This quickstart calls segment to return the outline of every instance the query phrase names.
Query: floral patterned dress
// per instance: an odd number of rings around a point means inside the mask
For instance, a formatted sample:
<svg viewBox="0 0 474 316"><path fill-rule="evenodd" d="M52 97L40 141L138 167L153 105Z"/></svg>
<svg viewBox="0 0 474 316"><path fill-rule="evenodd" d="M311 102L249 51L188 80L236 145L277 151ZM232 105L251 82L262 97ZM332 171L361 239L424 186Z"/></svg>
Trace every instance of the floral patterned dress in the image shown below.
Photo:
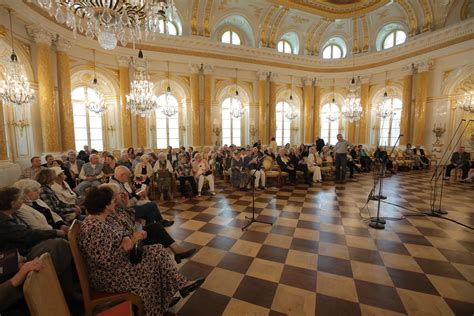
<svg viewBox="0 0 474 316"><path fill-rule="evenodd" d="M175 293L187 283L187 279L177 271L176 267L166 251L161 244L144 246L143 260L136 265L130 264L129 254L120 248L122 239L131 234L125 229L110 218L104 221L96 217L88 216L83 222L78 241L81 252L88 266L90 282L92 287L98 290L106 292L131 292L139 296L143 302L146 315L160 315L164 314Z"/></svg>

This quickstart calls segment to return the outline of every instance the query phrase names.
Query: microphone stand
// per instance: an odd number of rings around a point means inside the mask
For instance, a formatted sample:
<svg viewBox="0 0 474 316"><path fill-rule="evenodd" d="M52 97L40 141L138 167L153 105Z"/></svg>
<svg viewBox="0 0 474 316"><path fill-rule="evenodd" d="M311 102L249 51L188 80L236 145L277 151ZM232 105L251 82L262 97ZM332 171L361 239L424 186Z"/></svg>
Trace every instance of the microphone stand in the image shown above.
<svg viewBox="0 0 474 316"><path fill-rule="evenodd" d="M255 216L255 175L256 169L254 169L252 175L252 171L251 169L250 176L250 180L252 188L252 217L249 217L245 216L245 217L249 222L244 226L240 229L243 231L252 224L256 222L264 224L267 224L272 225L272 223L271 222L261 221L256 219Z"/></svg>
<svg viewBox="0 0 474 316"><path fill-rule="evenodd" d="M382 167L380 171L381 172L379 176L379 189L378 196L373 196L374 200L376 197L377 201L377 212L376 217L372 217L369 226L375 229L384 229L386 221L382 218L380 217L380 213L381 199L387 198L382 195L383 184L383 180L387 162L383 160L382 164ZM387 157L387 159L389 159L398 143L402 135L400 134L394 144L390 153Z"/></svg>
<svg viewBox="0 0 474 316"><path fill-rule="evenodd" d="M444 186L444 178L441 182L440 195L438 209L435 209L436 205L438 186L438 182L440 177L444 177L446 163L443 165L441 165L441 172L438 172L439 166L443 161L447 153L449 148L454 140L458 131L462 125L466 120L462 119L455 131L453 135L440 160L440 163L435 165L435 170L430 181L434 181L434 186L432 190L430 205L431 209L428 211L422 212L426 215L435 217L439 217L442 215L448 214L448 212L441 209ZM450 152L451 157L463 136L468 127L473 120L469 120L459 136L453 148Z"/></svg>

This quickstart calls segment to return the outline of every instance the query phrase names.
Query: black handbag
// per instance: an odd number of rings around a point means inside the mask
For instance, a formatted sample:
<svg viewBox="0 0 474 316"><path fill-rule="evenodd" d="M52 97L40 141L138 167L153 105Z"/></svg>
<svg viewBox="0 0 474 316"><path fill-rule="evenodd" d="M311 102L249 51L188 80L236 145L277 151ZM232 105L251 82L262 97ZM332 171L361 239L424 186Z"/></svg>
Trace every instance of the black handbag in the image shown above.
<svg viewBox="0 0 474 316"><path fill-rule="evenodd" d="M142 240L138 240L134 245L131 251L130 252L130 262L133 264L137 264L141 262L143 257L143 247Z"/></svg>

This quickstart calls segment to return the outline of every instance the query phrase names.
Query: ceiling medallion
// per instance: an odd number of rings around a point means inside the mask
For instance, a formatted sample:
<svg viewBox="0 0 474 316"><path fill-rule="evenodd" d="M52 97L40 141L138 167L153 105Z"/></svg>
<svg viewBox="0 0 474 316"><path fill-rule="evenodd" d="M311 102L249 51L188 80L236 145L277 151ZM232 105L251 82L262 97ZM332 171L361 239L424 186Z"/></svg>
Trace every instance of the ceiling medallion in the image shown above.
<svg viewBox="0 0 474 316"><path fill-rule="evenodd" d="M174 0L37 0L39 6L45 10L61 24L65 24L76 34L77 32L82 33L89 39L97 38L101 47L108 50L114 49L119 41L123 47L129 42L146 39L149 33L156 33L161 31L159 27L161 20L165 26L167 21L173 21L176 16L176 8L174 4Z"/></svg>

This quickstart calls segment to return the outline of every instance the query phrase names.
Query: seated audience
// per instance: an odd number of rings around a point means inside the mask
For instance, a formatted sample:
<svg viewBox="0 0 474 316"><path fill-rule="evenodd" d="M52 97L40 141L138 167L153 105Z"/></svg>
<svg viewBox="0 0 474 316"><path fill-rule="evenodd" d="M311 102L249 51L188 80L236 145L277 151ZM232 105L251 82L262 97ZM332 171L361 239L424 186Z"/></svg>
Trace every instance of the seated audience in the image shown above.
<svg viewBox="0 0 474 316"><path fill-rule="evenodd" d="M67 182L65 181L66 177L64 171L59 167L52 167L51 169L55 171L56 177L51 187L61 201L67 204L77 204L77 195L71 188Z"/></svg>
<svg viewBox="0 0 474 316"><path fill-rule="evenodd" d="M42 166L46 168L50 168L53 167L53 164L55 160L53 156L54 155L48 154L45 157L45 161L46 161Z"/></svg>
<svg viewBox="0 0 474 316"><path fill-rule="evenodd" d="M359 160L362 167L362 171L366 172L370 172L372 167L372 160L367 151L362 145L358 145Z"/></svg>
<svg viewBox="0 0 474 316"><path fill-rule="evenodd" d="M83 150L80 150L76 158L77 160L81 160L85 163L89 162L89 157L90 153L91 152L87 153Z"/></svg>
<svg viewBox="0 0 474 316"><path fill-rule="evenodd" d="M289 165L289 160L287 156L286 157L286 152L284 148L280 148L278 152L278 156L276 157L276 161L279 166L281 170L281 171L286 172L289 174L289 179L292 184L296 184L296 171L294 167L290 164Z"/></svg>
<svg viewBox="0 0 474 316"><path fill-rule="evenodd" d="M20 179L25 179L29 178L30 179L35 179L40 170L47 169L41 165L41 158L38 156L33 156L30 160L31 164L31 167L28 167L23 170Z"/></svg>
<svg viewBox="0 0 474 316"><path fill-rule="evenodd" d="M214 188L214 178L207 161L202 158L202 154L197 153L194 158L194 162L192 163L193 167L193 172L198 184L198 197L200 197L202 189L204 185L205 180L207 180L209 184L209 189L212 196L216 195Z"/></svg>
<svg viewBox="0 0 474 316"><path fill-rule="evenodd" d="M428 168L430 164L430 160L429 159L425 154L424 148L423 150L420 146L421 145L416 145L414 150L414 154L420 157L421 161L426 164L427 168Z"/></svg>
<svg viewBox="0 0 474 316"><path fill-rule="evenodd" d="M23 295L22 286L29 272L34 271L40 271L42 265L38 257L34 259L26 262L21 265L18 272L13 276L0 284L0 300L3 304L0 304L0 311L1 315L9 316L12 315L16 316L29 315L28 309L24 301L22 301Z"/></svg>
<svg viewBox="0 0 474 316"><path fill-rule="evenodd" d="M376 149L376 150L374 154L375 161L381 163L384 168L386 168L386 170L391 172L392 174L396 174L396 173L393 162L392 161L389 157L387 152L385 146L381 146Z"/></svg>
<svg viewBox="0 0 474 316"><path fill-rule="evenodd" d="M156 179L159 198L162 193L165 200L170 200L170 194L172 187L172 181L174 181L174 171L172 166L170 162L166 158L166 154L161 152L158 156L158 161L156 162L153 170L156 172Z"/></svg>
<svg viewBox="0 0 474 316"><path fill-rule="evenodd" d="M92 287L104 292L131 292L139 296L143 302L146 315L163 315L169 307L178 301L172 297L179 291L180 296L185 297L200 287L204 280L200 278L195 281L188 281L183 275L179 273L176 267L161 244L156 244L143 246L143 255L140 263L135 265L131 263L128 255L138 241L146 238L146 231L137 231L132 234L128 231L123 230L115 221L108 220L109 215L115 211L114 193L108 188L93 188L86 196L85 205L89 214L82 224L78 240L80 249L89 269L89 277Z"/></svg>
<svg viewBox="0 0 474 316"><path fill-rule="evenodd" d="M186 188L185 186L187 180L191 186L193 197L198 195L197 185L194 177L192 171L192 165L189 160L187 155L181 153L180 159L178 165L176 169L176 175L180 182L180 191L183 199L186 199Z"/></svg>
<svg viewBox="0 0 474 316"><path fill-rule="evenodd" d="M99 157L95 154L91 154L89 158L90 162L84 164L81 170L79 177L82 181L75 189L75 190L79 196L85 195L85 191L91 187L98 186L103 176L103 169L104 165L99 163Z"/></svg>
<svg viewBox="0 0 474 316"><path fill-rule="evenodd" d="M142 154L143 155L141 152L137 152L135 155L135 159L134 159L130 162L132 162L132 168L130 169L135 170L136 165L140 163L141 159Z"/></svg>
<svg viewBox="0 0 474 316"><path fill-rule="evenodd" d="M295 148L295 149L291 148L290 151L289 160L289 164L297 171L302 171L304 175L304 179L306 184L311 185L310 175L309 174L308 167L304 159L299 150L299 149Z"/></svg>
<svg viewBox="0 0 474 316"><path fill-rule="evenodd" d="M265 190L266 180L266 176L265 172L262 167L263 158L266 157L257 149L259 148L255 147L251 150L247 151L247 155L244 158L244 165L247 170L249 170L249 175L254 178L254 188L259 191L260 189Z"/></svg>
<svg viewBox="0 0 474 316"><path fill-rule="evenodd" d="M420 156L416 155L414 150L412 148L410 143L408 143L404 152L405 158L406 159L413 160L416 167L419 168L426 168L428 165L422 161Z"/></svg>
<svg viewBox="0 0 474 316"><path fill-rule="evenodd" d="M242 190L246 190L249 184L249 176L245 168L243 154L245 153L245 149L241 148L243 149L238 150L234 156L231 161L231 175L230 179L233 186Z"/></svg>
<svg viewBox="0 0 474 316"><path fill-rule="evenodd" d="M115 183L109 183L100 185L100 188L107 187L111 189L114 193L115 201L115 212L110 215L110 217L117 221L119 225L123 226L124 229L129 231L132 234L141 228L146 231L147 235L143 242L144 245L160 243L166 248L169 248L174 254L175 261L179 264L182 259L189 258L195 253L196 249L193 248L186 250L175 242L173 238L168 233L161 223L157 222L147 225L143 219L136 218L134 209L126 206L128 205L128 195L122 192L119 185Z"/></svg>
<svg viewBox="0 0 474 316"><path fill-rule="evenodd" d="M467 182L469 181L468 177L468 173L470 168L470 157L469 153L465 152L465 148L466 147L463 146L459 147L458 151L453 153L452 158L451 156L450 164L446 166L446 170L444 179L448 181L452 170L452 169L459 168L463 171L462 172L461 182Z"/></svg>
<svg viewBox="0 0 474 316"><path fill-rule="evenodd" d="M325 145L325 144L324 140L319 137L318 135L316 138L315 146L316 144L316 149L318 153L321 153L322 150Z"/></svg>
<svg viewBox="0 0 474 316"><path fill-rule="evenodd" d="M65 203L60 200L55 192L51 187L54 183L56 178L56 171L49 169L43 170L38 174L36 181L40 183L41 187L40 196L43 201L47 204L49 208L55 212L62 217L65 222L71 222L77 218L81 219L81 208L73 204L69 204Z"/></svg>
<svg viewBox="0 0 474 316"><path fill-rule="evenodd" d="M277 144L275 137L272 137L270 142L268 146L268 148L271 148L272 152L275 153L277 152L278 145Z"/></svg>
<svg viewBox="0 0 474 316"><path fill-rule="evenodd" d="M76 156L75 151L69 151L67 161L64 165L69 169L74 179L78 179L80 173L82 169L82 167L85 163L84 161L76 158Z"/></svg>
<svg viewBox="0 0 474 316"><path fill-rule="evenodd" d="M104 176L107 180L111 177L113 176L115 168L116 168L117 164L114 156L109 154L105 157L104 161L104 165L103 170Z"/></svg>
<svg viewBox="0 0 474 316"><path fill-rule="evenodd" d="M149 185L151 180L149 179L152 177L153 173L153 169L150 163L149 162L149 156L147 155L142 155L140 158L140 163L136 165L134 171L135 179L136 183L144 184L148 186Z"/></svg>
<svg viewBox="0 0 474 316"><path fill-rule="evenodd" d="M124 166L131 170L132 166L132 164L129 157L129 154L125 153L123 154L122 155L120 161L119 160L118 165Z"/></svg>
<svg viewBox="0 0 474 316"><path fill-rule="evenodd" d="M59 229L63 230L66 234L69 230L69 226L60 216L50 209L50 208L45 202L40 199L40 191L41 185L36 181L29 179L23 179L16 182L13 186L23 191L23 203L20 208L16 211L16 215L30 227L33 229L44 230Z"/></svg>
<svg viewBox="0 0 474 316"><path fill-rule="evenodd" d="M129 147L127 150L127 153L129 161L132 162L135 158L136 157L134 148L133 147Z"/></svg>
<svg viewBox="0 0 474 316"><path fill-rule="evenodd" d="M313 173L312 180L314 183L318 183L322 182L321 168L318 164L318 160L317 151L315 146L311 146L313 147L310 147L308 156L307 160L307 164L309 172Z"/></svg>
<svg viewBox="0 0 474 316"><path fill-rule="evenodd" d="M66 234L64 230L58 229L43 230L33 229L20 219L16 214L23 204L23 195L20 189L13 187L0 188L0 250L17 249L19 254L28 260L32 260L47 252L51 255L52 260L66 299L73 299L78 297L74 295L73 286L71 258L72 260L69 244L64 238Z"/></svg>
<svg viewBox="0 0 474 316"><path fill-rule="evenodd" d="M131 171L127 168L123 166L118 166L115 170L114 175L108 183L115 183L119 185L122 192L127 194L128 198L128 207L132 207L135 211L136 217L142 219L146 220L147 224L159 222L165 227L173 225L174 221L164 220L160 212L156 203L150 201L146 199L146 191L138 191L130 185L131 175Z"/></svg>
<svg viewBox="0 0 474 316"><path fill-rule="evenodd" d="M179 161L179 155L177 151L170 146L168 146L168 149L166 157L167 159L171 164L174 170L177 166Z"/></svg>

